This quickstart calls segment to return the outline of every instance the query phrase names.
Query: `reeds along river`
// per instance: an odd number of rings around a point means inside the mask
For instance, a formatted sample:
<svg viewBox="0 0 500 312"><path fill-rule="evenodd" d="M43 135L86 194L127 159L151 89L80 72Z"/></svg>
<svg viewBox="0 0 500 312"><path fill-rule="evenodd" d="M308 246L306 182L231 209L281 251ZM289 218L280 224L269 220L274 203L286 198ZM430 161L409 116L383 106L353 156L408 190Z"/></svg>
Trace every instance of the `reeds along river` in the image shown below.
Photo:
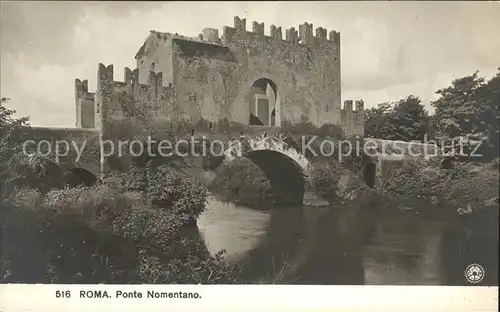
<svg viewBox="0 0 500 312"><path fill-rule="evenodd" d="M468 264L477 263L484 267L487 275L479 285L498 285L498 228L485 232L474 225L466 222L445 220L423 215L416 208L421 202L403 206L394 205L393 209L376 209L382 207L355 207L356 203L327 207L311 206L289 207L267 210L221 201L212 196L205 212L198 218L198 226L208 250L213 254L225 248L227 261L239 263L243 267L245 276L254 282L272 283L352 285L472 285L466 281L464 271Z"/></svg>

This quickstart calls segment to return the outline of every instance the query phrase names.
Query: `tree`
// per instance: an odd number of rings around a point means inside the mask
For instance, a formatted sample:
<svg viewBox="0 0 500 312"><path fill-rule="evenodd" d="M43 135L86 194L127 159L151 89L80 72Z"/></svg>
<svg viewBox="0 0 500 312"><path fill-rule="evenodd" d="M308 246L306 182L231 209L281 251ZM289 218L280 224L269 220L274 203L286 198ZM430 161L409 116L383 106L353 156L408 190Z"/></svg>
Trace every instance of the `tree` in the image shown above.
<svg viewBox="0 0 500 312"><path fill-rule="evenodd" d="M498 157L499 151L499 127L500 117L499 113L500 99L500 68L498 68L498 73L483 85L479 91L479 97L482 102L482 109L479 119L479 123L476 131L481 132L485 138L482 146L481 151L485 157L485 160L489 160Z"/></svg>
<svg viewBox="0 0 500 312"><path fill-rule="evenodd" d="M394 103L382 103L375 107L365 111L365 136L379 139L409 141L416 140L422 141L428 130L429 116L421 102L420 98L411 95Z"/></svg>
<svg viewBox="0 0 500 312"><path fill-rule="evenodd" d="M423 141L428 131L428 127L429 117L419 97L412 95L398 101L395 105L389 117L389 122L393 130L392 136L394 140L410 141L414 140Z"/></svg>
<svg viewBox="0 0 500 312"><path fill-rule="evenodd" d="M10 99L2 96L0 99L0 188L3 194L9 180L10 172L10 168L12 168L13 162L21 156L22 138L22 133L29 129L28 119L27 117L17 118L14 117L15 111L7 108L5 105Z"/></svg>
<svg viewBox="0 0 500 312"><path fill-rule="evenodd" d="M444 141L460 137L475 140L481 141L481 148L480 152L485 156L482 160L488 160L498 156L498 149L499 115L498 111L500 103L500 67L498 74L486 82L484 78L478 76L477 71L471 75L456 79L453 81L451 86L441 89L436 92L440 97L439 99L430 104L436 108L434 124L437 138Z"/></svg>
<svg viewBox="0 0 500 312"><path fill-rule="evenodd" d="M436 136L441 139L446 139L455 138L463 135L472 134L480 121L482 107L479 105L480 91L485 79L479 76L477 71L474 74L453 80L451 86L439 90L435 93L441 97L430 104L436 109L435 116Z"/></svg>
<svg viewBox="0 0 500 312"><path fill-rule="evenodd" d="M19 118L14 118L15 111L7 108L5 104L11 99L3 97L0 100L0 165L3 166L12 158L14 154L20 151L22 140L19 130L28 129L29 127L29 118L25 117Z"/></svg>
<svg viewBox="0 0 500 312"><path fill-rule="evenodd" d="M392 110L391 104L387 102L379 104L375 107L365 110L364 125L364 129L365 137L376 138L385 138L391 135L393 129L388 122L389 115L391 114Z"/></svg>

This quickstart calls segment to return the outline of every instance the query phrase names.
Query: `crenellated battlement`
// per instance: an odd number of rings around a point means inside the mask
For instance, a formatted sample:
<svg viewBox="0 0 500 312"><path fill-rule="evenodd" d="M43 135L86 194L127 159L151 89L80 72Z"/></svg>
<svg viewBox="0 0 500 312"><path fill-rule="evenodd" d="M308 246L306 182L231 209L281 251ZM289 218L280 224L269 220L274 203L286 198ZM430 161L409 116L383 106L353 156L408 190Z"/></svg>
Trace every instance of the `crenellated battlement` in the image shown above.
<svg viewBox="0 0 500 312"><path fill-rule="evenodd" d="M318 27L317 29L316 27L316 37L321 40L327 40L327 31L326 29L322 27Z"/></svg>
<svg viewBox="0 0 500 312"><path fill-rule="evenodd" d="M274 39L277 39L282 40L282 28L280 27L274 26L276 25L271 25L270 28L270 37Z"/></svg>
<svg viewBox="0 0 500 312"><path fill-rule="evenodd" d="M331 30L329 34L329 41L331 41L337 44L340 44L340 32L338 32L334 30Z"/></svg>
<svg viewBox="0 0 500 312"><path fill-rule="evenodd" d="M102 127L102 119L107 117L101 114L109 114L109 112L117 109L116 104L111 104L114 97L120 92L124 92L129 94L140 103L150 103L150 107L159 111L163 111L166 102L172 101L174 92L171 82L168 86L163 86L163 74L150 71L149 75L148 84L139 84L139 73L138 69L131 70L128 66L124 68L124 81L114 81L114 65L98 64L97 83L97 89L95 93L88 92L88 80L75 79L75 94L77 119L76 126L80 128L97 128Z"/></svg>
<svg viewBox="0 0 500 312"><path fill-rule="evenodd" d="M88 79L82 80L78 79L75 79L75 98L78 99L82 100L87 99L93 99L94 97L94 93L88 92Z"/></svg>
<svg viewBox="0 0 500 312"><path fill-rule="evenodd" d="M162 32L151 30L150 34L160 39L179 39L189 41L226 46L236 34L244 33L247 37L259 40L278 41L294 45L307 45L316 44L320 42L326 43L330 42L336 45L340 45L340 33L333 30L328 33L327 28L319 27L314 30L312 23L305 22L297 27L291 27L285 30L285 38L283 38L283 27L270 24L269 31L269 35L265 35L265 24L262 22L252 21L252 31L247 31L246 18L241 18L235 15L233 26L224 26L222 32L222 36L219 36L219 30L212 28L206 28L196 37L188 37L177 34ZM136 56L136 60L142 56L144 45Z"/></svg>
<svg viewBox="0 0 500 312"><path fill-rule="evenodd" d="M132 70L130 69L131 68L125 67L124 72L124 82L129 85L133 85L139 83L139 70L137 69Z"/></svg>
<svg viewBox="0 0 500 312"><path fill-rule="evenodd" d="M303 23L305 24L299 25L299 34L300 42L303 43L308 43L313 37L313 24L308 24L307 22Z"/></svg>
<svg viewBox="0 0 500 312"><path fill-rule="evenodd" d="M356 111L360 112L364 112L364 101L362 100L357 100L356 99L355 104Z"/></svg>
<svg viewBox="0 0 500 312"><path fill-rule="evenodd" d="M234 29L236 29L238 31L246 31L246 18L241 19L237 16L235 16L234 19Z"/></svg>
<svg viewBox="0 0 500 312"><path fill-rule="evenodd" d="M75 94L76 116L76 122L75 126L79 128L94 128L94 93L88 92L88 80L75 79Z"/></svg>
<svg viewBox="0 0 500 312"><path fill-rule="evenodd" d="M285 38L282 37L282 28L275 25L271 25L270 28L269 36L264 34L265 25L256 21L252 21L252 32L246 30L246 19L235 16L234 19L234 23L232 27L228 26L223 27L222 42L229 42L235 34L243 32L249 35L257 38L274 39L278 39L284 42L295 45L296 44L313 44L319 41L328 42L332 42L336 44L340 44L340 34L332 29L328 38L327 37L327 31L324 27L317 27L314 35L313 24L306 22L298 26L298 31L294 26L285 30Z"/></svg>
<svg viewBox="0 0 500 312"><path fill-rule="evenodd" d="M161 71L157 73L151 70L149 72L148 84L143 84L139 83L139 73L138 69L131 70L130 68L126 67L124 69L124 81L114 81L114 69L113 65L104 66L101 62L98 66L98 87L102 84L113 84L120 87L124 87L125 86L133 89L138 86L144 89L149 89L155 92L161 91L163 89L172 89L171 83L167 86L163 86L163 75Z"/></svg>
<svg viewBox="0 0 500 312"><path fill-rule="evenodd" d="M364 100L357 100L354 102L351 100L344 101L344 106L341 110L341 122L343 130L345 135L350 136L363 136L364 130ZM353 104L355 105L353 108Z"/></svg>
<svg viewBox="0 0 500 312"><path fill-rule="evenodd" d="M294 27L290 27L292 28L286 30L286 41L292 44L297 44L299 40L298 32L296 31Z"/></svg>
<svg viewBox="0 0 500 312"><path fill-rule="evenodd" d="M252 24L253 33L260 37L264 37L264 23L259 23L255 21Z"/></svg>

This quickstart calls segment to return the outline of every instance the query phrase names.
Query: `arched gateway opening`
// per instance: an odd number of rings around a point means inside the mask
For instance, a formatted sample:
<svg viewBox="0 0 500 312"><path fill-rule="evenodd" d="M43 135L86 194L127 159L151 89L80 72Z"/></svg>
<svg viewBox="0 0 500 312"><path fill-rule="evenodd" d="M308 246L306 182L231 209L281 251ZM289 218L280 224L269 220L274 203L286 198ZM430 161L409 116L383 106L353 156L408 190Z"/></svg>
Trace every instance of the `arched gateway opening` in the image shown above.
<svg viewBox="0 0 500 312"><path fill-rule="evenodd" d="M255 81L250 89L249 102L250 117L249 122L250 125L268 126L280 126L279 108L280 100L276 84L271 80L266 78L262 78Z"/></svg>

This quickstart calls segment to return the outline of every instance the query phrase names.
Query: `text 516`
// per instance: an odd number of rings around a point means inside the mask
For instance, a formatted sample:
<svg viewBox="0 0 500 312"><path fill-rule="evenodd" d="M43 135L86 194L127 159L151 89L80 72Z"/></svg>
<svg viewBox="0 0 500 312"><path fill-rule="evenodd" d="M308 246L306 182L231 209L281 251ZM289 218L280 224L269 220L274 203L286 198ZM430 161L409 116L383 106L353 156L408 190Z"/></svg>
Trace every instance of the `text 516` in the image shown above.
<svg viewBox="0 0 500 312"><path fill-rule="evenodd" d="M71 296L71 292L68 290L65 291L57 290L55 294L56 296L56 298L70 298Z"/></svg>

